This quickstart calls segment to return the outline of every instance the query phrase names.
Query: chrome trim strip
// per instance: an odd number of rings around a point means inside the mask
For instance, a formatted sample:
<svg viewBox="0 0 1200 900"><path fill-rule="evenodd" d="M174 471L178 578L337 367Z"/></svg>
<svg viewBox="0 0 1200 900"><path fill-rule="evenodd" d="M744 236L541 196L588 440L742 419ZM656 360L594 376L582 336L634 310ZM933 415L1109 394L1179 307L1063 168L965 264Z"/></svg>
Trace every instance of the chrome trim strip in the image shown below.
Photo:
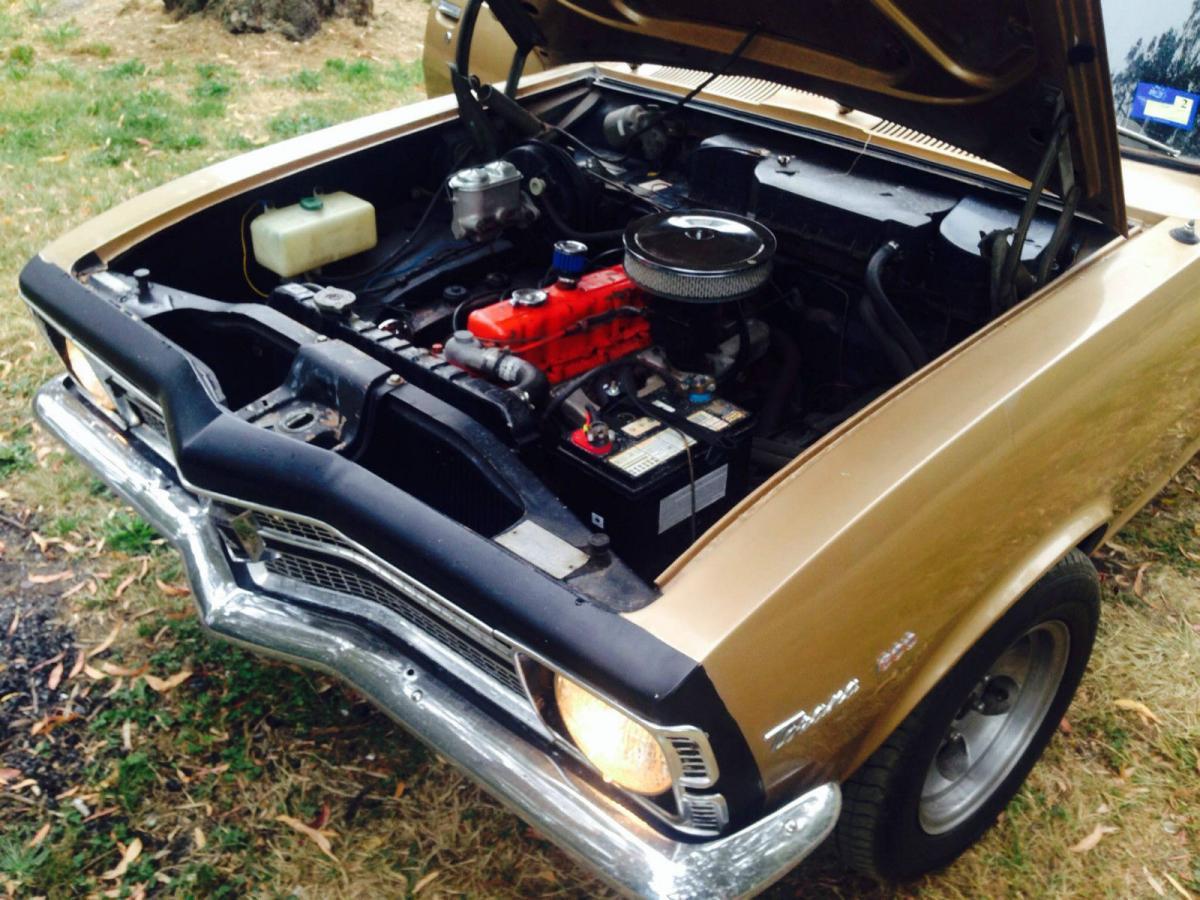
<svg viewBox="0 0 1200 900"><path fill-rule="evenodd" d="M438 752L455 763L533 827L604 879L630 895L669 898L741 897L761 891L812 852L832 830L841 807L837 784L820 785L730 836L702 843L683 843L663 835L631 811L562 768L543 748L484 712L471 698L380 638L348 622L299 608L240 586L234 580L219 537L209 517L210 501L191 495L136 452L119 432L93 413L56 378L39 390L34 408L41 422L178 548L184 560L202 624L215 635L253 650L340 676Z"/></svg>
<svg viewBox="0 0 1200 900"><path fill-rule="evenodd" d="M259 533L264 537L316 553L337 558L361 567L383 581L430 615L473 638L499 656L511 657L515 649L514 643L498 637L495 630L482 624L477 619L460 612L443 598L393 567L381 564L374 556L363 552L348 540L345 546L320 543L267 526L259 528Z"/></svg>

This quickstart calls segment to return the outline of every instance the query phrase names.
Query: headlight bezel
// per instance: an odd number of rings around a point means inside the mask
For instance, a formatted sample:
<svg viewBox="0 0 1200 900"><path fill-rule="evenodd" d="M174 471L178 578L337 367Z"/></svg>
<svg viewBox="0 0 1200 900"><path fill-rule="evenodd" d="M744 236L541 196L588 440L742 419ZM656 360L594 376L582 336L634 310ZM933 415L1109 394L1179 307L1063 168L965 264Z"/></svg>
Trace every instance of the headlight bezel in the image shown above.
<svg viewBox="0 0 1200 900"><path fill-rule="evenodd" d="M714 791L720 777L719 767L708 736L702 729L687 725L664 725L649 720L572 673L524 650L518 654L518 668L529 700L556 746L613 791L681 833L709 837L720 834L729 821L729 809L724 797ZM606 779L600 770L573 741L559 713L554 693L555 676L564 678L608 705L653 736L665 756L671 779L671 788L659 795L641 794Z"/></svg>
<svg viewBox="0 0 1200 900"><path fill-rule="evenodd" d="M573 679L557 673L553 676L553 695L557 717L569 739L606 781L632 793L651 798L667 794L673 787L679 773L672 771L667 750L656 733ZM644 761L640 767L634 760L604 759L607 750L604 739L594 740L586 733L591 728L625 729L628 736L641 742L656 754L656 758ZM580 721L580 716L592 716L597 720L590 723ZM574 710L566 709L568 702L576 705Z"/></svg>
<svg viewBox="0 0 1200 900"><path fill-rule="evenodd" d="M22 295L22 299L30 310L36 326L66 370L77 390L96 412L116 426L135 435L160 457L169 462L173 460L173 452L166 434L166 424L160 404L110 367L65 328L36 307ZM77 357L83 359L92 371L111 404L102 404L83 383L83 379L70 362L70 346L76 347ZM155 426L145 420L142 409L158 416L159 424Z"/></svg>

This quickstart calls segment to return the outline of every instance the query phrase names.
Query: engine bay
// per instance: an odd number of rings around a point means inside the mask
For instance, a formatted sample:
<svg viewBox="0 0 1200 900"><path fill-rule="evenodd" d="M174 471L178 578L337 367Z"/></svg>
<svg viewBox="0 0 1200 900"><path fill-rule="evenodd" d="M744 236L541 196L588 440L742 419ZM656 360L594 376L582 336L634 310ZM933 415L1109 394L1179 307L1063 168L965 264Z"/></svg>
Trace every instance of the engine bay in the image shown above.
<svg viewBox="0 0 1200 900"><path fill-rule="evenodd" d="M596 573L612 557L649 582L748 493L842 422L1112 238L1103 226L1075 215L1071 206L880 149L709 106L688 105L613 82L591 81L549 92L499 118L497 156L487 159L462 121L435 126L286 178L169 227L110 264L107 276L133 297L128 308L190 354L231 411L247 420L348 457L550 571L545 541L513 536L533 505L562 503L581 527L539 525L583 555L553 566L560 578ZM345 386L376 377L333 353L301 352L304 329L377 363L393 385L406 384L431 398L420 414L367 400Z"/></svg>

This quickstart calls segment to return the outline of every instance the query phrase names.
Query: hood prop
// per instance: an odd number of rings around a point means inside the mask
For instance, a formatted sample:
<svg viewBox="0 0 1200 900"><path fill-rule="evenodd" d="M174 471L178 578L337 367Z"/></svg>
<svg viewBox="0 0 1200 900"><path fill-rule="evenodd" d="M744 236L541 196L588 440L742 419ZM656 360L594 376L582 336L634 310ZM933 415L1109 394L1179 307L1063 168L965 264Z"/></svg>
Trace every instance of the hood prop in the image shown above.
<svg viewBox="0 0 1200 900"><path fill-rule="evenodd" d="M1081 187L1075 178L1075 169L1071 153L1069 129L1071 118L1060 95L1058 100L1054 126L1043 158L1036 173L1016 227L997 230L981 236L980 247L991 262L990 302L993 316L1003 312L1047 282L1053 265L1067 236L1070 223L1076 212L1081 194ZM1022 252L1033 218L1050 182L1055 163L1057 161L1062 207L1051 237L1035 261L1035 270L1031 272L1022 262Z"/></svg>
<svg viewBox="0 0 1200 900"><path fill-rule="evenodd" d="M449 66L451 82L461 117L481 159L492 160L498 157L499 140L495 127L486 114L491 107L506 120L512 122L523 133L534 126L513 111L522 109L513 99L528 56L534 47L545 42L544 36L519 3L512 0L490 0L489 8L516 46L503 94L498 93L470 73L470 54L476 23L484 0L468 0L459 25L455 59Z"/></svg>

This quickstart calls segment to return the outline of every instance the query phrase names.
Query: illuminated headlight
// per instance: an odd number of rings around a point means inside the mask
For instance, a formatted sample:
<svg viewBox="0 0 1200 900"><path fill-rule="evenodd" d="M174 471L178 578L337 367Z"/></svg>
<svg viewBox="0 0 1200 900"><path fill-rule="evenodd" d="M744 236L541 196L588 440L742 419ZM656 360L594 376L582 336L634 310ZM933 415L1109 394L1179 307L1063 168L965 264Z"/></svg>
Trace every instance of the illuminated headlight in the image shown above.
<svg viewBox="0 0 1200 900"><path fill-rule="evenodd" d="M97 406L110 412L116 412L116 406L102 380L85 354L75 342L68 338L64 340L67 364L75 380Z"/></svg>
<svg viewBox="0 0 1200 900"><path fill-rule="evenodd" d="M605 779L635 793L646 795L658 795L672 788L672 779L666 757L658 741L650 731L610 704L561 675L555 675L554 692L560 717L569 735L580 751L599 771Z"/></svg>

